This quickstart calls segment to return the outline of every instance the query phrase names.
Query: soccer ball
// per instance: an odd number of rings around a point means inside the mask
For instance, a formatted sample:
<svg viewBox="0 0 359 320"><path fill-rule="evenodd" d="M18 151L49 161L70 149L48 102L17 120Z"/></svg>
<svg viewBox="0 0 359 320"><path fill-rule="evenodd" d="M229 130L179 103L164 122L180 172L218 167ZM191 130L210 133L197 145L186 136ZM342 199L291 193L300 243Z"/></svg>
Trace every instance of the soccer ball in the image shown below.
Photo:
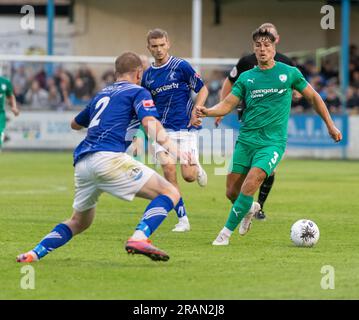
<svg viewBox="0 0 359 320"><path fill-rule="evenodd" d="M320 234L318 226L312 221L306 219L302 219L297 221L292 225L291 230L290 236L292 241L296 246L305 247L312 247L318 242Z"/></svg>

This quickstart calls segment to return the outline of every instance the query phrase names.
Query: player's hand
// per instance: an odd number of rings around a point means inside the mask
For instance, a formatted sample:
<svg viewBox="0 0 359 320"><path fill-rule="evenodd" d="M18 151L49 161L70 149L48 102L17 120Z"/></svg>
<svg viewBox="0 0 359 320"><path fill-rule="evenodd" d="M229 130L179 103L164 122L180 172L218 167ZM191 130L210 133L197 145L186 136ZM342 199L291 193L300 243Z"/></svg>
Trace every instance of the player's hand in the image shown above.
<svg viewBox="0 0 359 320"><path fill-rule="evenodd" d="M223 118L224 117L217 117L216 116L215 121L214 123L216 128L218 127Z"/></svg>
<svg viewBox="0 0 359 320"><path fill-rule="evenodd" d="M335 142L338 142L342 140L342 134L339 129L334 126L336 125L331 125L333 126L328 127L328 132L329 134Z"/></svg>
<svg viewBox="0 0 359 320"><path fill-rule="evenodd" d="M190 122L187 127L188 128L192 126L196 127L196 128L202 125L202 118L197 117L195 113L196 112L192 112L192 113L191 117Z"/></svg>
<svg viewBox="0 0 359 320"><path fill-rule="evenodd" d="M19 109L17 108L13 108L12 110L13 114L17 117L20 113Z"/></svg>
<svg viewBox="0 0 359 320"><path fill-rule="evenodd" d="M202 106L196 106L194 112L197 117L201 118L206 117L208 113L208 109L206 107Z"/></svg>

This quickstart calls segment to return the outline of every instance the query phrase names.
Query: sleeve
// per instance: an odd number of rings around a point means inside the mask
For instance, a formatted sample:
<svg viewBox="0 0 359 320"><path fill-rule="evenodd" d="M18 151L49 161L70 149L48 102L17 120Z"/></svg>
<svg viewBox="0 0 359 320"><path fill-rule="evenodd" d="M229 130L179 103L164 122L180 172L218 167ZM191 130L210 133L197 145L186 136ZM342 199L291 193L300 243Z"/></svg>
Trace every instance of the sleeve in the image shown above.
<svg viewBox="0 0 359 320"><path fill-rule="evenodd" d="M136 96L133 105L134 108L136 113L139 120L142 121L143 118L147 116L152 116L158 118L159 116L153 100L151 95L146 89L142 88Z"/></svg>
<svg viewBox="0 0 359 320"><path fill-rule="evenodd" d="M238 61L237 65L233 67L228 76L228 78L233 85L238 79L240 75L244 72L249 70L250 68L249 66L248 68L248 63L245 56Z"/></svg>
<svg viewBox="0 0 359 320"><path fill-rule="evenodd" d="M9 81L5 81L7 82L6 85L7 88L5 93L7 98L8 97L9 97L13 95L13 90L12 83Z"/></svg>
<svg viewBox="0 0 359 320"><path fill-rule="evenodd" d="M204 85L204 83L201 77L192 67L187 61L183 61L181 64L181 68L183 72L185 82L189 85L190 88L196 93L198 93Z"/></svg>
<svg viewBox="0 0 359 320"><path fill-rule="evenodd" d="M243 83L243 78L241 77L240 76L234 84L232 88L232 89L231 93L237 97L242 100L244 100L245 95L245 91L246 91L245 87Z"/></svg>
<svg viewBox="0 0 359 320"><path fill-rule="evenodd" d="M78 114L75 118L76 123L82 126L87 128L89 125L91 119L90 118L91 115L90 110L91 102L87 107Z"/></svg>
<svg viewBox="0 0 359 320"><path fill-rule="evenodd" d="M299 70L298 68L294 67L293 68L293 75L292 88L293 88L298 91L301 92L307 87L308 83L305 79L303 75Z"/></svg>

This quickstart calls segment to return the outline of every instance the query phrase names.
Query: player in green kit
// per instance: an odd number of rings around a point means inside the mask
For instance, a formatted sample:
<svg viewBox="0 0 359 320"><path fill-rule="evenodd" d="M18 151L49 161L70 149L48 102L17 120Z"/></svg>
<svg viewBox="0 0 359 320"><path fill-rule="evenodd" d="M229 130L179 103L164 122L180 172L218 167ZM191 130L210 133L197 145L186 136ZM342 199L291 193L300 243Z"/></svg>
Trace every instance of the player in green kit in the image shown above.
<svg viewBox="0 0 359 320"><path fill-rule="evenodd" d="M307 82L298 69L274 60L275 52L275 36L266 29L260 27L252 34L254 52L258 61L258 66L241 74L239 78L235 83L230 94L222 101L213 107L208 109L203 106L197 106L191 121L193 125L197 125L201 122L201 118L207 116L213 117L224 116L233 110L243 99L246 105L242 118L242 124L233 154L232 163L227 179L227 197L231 199L240 190L240 195L233 200L233 204L227 221L212 245L228 245L230 236L240 223L239 233L244 236L249 230L252 218L256 211L260 210L260 206L257 202L253 202L253 197L265 178L269 176L279 163L285 151L287 138L287 128L291 105L292 92L293 88L298 91L313 105L315 110L325 122L329 134L336 143L342 139L342 133L336 128L325 104L320 96Z"/></svg>
<svg viewBox="0 0 359 320"><path fill-rule="evenodd" d="M17 107L16 100L15 95L14 97L12 86L10 81L4 77L0 77L0 149L1 151L5 135L4 133L6 122L5 104L6 100L7 99L10 105L12 111L15 116L19 116L19 111Z"/></svg>

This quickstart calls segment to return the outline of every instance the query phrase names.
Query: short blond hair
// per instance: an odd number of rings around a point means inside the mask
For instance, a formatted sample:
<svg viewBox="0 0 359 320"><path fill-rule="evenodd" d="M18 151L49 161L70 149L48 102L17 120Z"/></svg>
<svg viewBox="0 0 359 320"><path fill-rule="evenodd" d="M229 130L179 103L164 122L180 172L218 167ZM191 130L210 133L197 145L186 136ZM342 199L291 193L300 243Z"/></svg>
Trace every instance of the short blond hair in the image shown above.
<svg viewBox="0 0 359 320"><path fill-rule="evenodd" d="M147 43L149 43L151 39L157 39L166 38L167 41L169 39L168 34L165 30L158 28L151 30L147 33Z"/></svg>
<svg viewBox="0 0 359 320"><path fill-rule="evenodd" d="M274 29L276 34L273 35L278 36L278 31L275 25L271 23L267 22L265 23L264 23L261 25L260 25L259 29Z"/></svg>

